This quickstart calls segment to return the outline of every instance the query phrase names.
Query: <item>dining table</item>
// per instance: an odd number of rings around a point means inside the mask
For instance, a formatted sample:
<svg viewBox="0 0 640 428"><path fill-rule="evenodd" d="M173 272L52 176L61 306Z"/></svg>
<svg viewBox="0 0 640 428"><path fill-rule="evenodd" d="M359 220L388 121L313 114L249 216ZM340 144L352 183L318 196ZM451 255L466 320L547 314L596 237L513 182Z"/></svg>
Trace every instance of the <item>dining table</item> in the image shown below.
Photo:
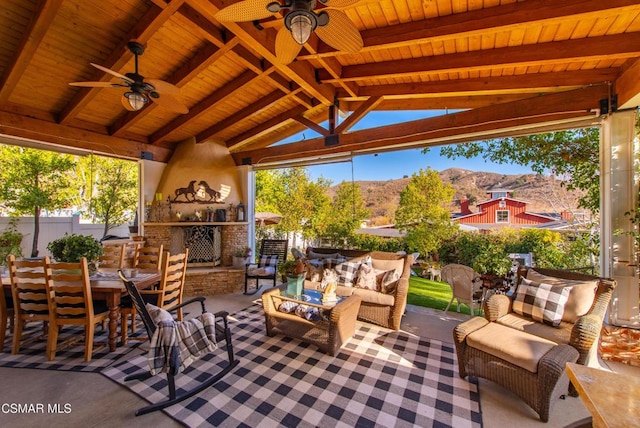
<svg viewBox="0 0 640 428"><path fill-rule="evenodd" d="M93 300L104 300L109 310L108 341L110 351L116 351L118 336L118 324L120 316L120 305L122 296L126 294L126 290L122 281L118 275L117 269L106 269L102 268L91 275L90 282ZM162 275L161 270L149 269L136 269L134 274L128 277L135 284L138 289L148 289L160 282ZM2 284L6 295L11 286L10 280L8 276L2 275Z"/></svg>
<svg viewBox="0 0 640 428"><path fill-rule="evenodd" d="M118 332L118 324L120 316L120 308L121 298L126 292L124 284L118 275L117 269L100 269L90 277L90 281L93 299L106 301L107 306L109 310L109 327L108 325L109 337L108 341L110 351L115 351L117 346ZM161 270L145 269L137 269L135 275L129 276L129 279L135 284L138 289L147 289L160 282L162 276Z"/></svg>

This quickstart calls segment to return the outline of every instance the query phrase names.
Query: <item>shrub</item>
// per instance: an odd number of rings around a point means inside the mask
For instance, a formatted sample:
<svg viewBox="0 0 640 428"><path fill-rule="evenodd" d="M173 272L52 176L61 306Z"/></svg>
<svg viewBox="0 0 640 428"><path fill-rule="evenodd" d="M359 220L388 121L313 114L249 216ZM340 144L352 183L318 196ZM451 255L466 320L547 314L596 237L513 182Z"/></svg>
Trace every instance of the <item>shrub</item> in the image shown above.
<svg viewBox="0 0 640 428"><path fill-rule="evenodd" d="M102 254L102 246L100 242L91 236L71 234L73 235L64 234L66 235L47 244L47 249L51 254L54 260L58 262L63 262L78 263L81 257L86 257L89 264L96 261Z"/></svg>
<svg viewBox="0 0 640 428"><path fill-rule="evenodd" d="M17 258L22 257L21 242L24 236L23 234L17 231L17 226L18 218L11 218L7 227L0 235L0 266L6 266L7 262L7 258L11 253Z"/></svg>

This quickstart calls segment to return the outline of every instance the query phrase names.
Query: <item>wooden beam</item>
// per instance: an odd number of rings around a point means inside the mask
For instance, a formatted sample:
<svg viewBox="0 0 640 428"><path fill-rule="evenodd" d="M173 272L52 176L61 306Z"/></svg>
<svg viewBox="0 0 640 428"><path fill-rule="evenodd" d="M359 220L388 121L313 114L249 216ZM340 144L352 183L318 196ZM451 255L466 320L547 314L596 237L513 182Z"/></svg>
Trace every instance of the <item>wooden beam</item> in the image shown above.
<svg viewBox="0 0 640 428"><path fill-rule="evenodd" d="M84 129L80 129L65 125L0 110L0 133L15 137L44 142L56 145L66 146L109 155L139 159L142 151L147 151L153 154L154 160L166 163L170 158L173 151L168 149L157 147L131 140L115 137Z"/></svg>
<svg viewBox="0 0 640 428"><path fill-rule="evenodd" d="M178 12L193 23L195 32L198 33L214 45L221 47L225 45L226 41L226 33L213 23L207 19L189 4L187 3L181 6L178 10Z"/></svg>
<svg viewBox="0 0 640 428"><path fill-rule="evenodd" d="M241 75L208 96L190 109L189 113L181 115L165 125L149 137L149 144L155 144L180 128L185 126L192 121L196 119L207 111L231 96L245 85L258 77L253 71L245 71Z"/></svg>
<svg viewBox="0 0 640 428"><path fill-rule="evenodd" d="M377 111L398 111L421 110L462 110L489 106L522 99L531 98L534 94L525 92L516 94L480 95L440 96L433 96L421 98L399 98L385 99L378 104L375 109ZM356 111L365 101L360 100L352 101L342 101L341 105L345 111Z"/></svg>
<svg viewBox="0 0 640 428"><path fill-rule="evenodd" d="M230 139L225 143L230 150L236 150L244 145L249 140L256 138L272 129L292 120L296 116L300 115L305 112L305 108L301 106L297 106L262 123L249 130L242 133Z"/></svg>
<svg viewBox="0 0 640 428"><path fill-rule="evenodd" d="M360 151L392 150L435 139L439 141L453 136L497 129L511 128L520 124L550 122L592 116L595 120L595 114L588 111L598 109L600 99L606 96L608 89L606 85L592 87L543 96L451 114L397 124L356 131L342 135L339 145L326 148L323 138L319 138L261 149L234 153L235 160L247 157L254 159L268 159L273 162L332 154Z"/></svg>
<svg viewBox="0 0 640 428"><path fill-rule="evenodd" d="M212 125L203 131L196 135L196 144L202 143L211 138L216 134L250 116L258 113L270 107L274 104L282 100L285 95L279 90L275 90L249 106L248 107L229 116L225 119L217 123Z"/></svg>
<svg viewBox="0 0 640 428"><path fill-rule="evenodd" d="M293 120L310 129L325 137L330 135L329 130L326 129L312 121L308 119L301 114L294 117L293 116Z"/></svg>
<svg viewBox="0 0 640 428"><path fill-rule="evenodd" d="M488 32L496 33L507 32L517 29L522 30L530 26L539 25L551 26L565 23L568 18L597 19L603 12L611 10L621 13L625 11L637 11L640 6L636 0L613 0L605 2L598 0L570 0L559 3L553 0L528 0L524 2L517 2L460 13L456 13L440 17L370 29L361 31L364 44L361 54L379 50L425 43L480 36ZM339 55L340 52L324 44L319 44L316 54L300 56L299 60Z"/></svg>
<svg viewBox="0 0 640 428"><path fill-rule="evenodd" d="M366 101L362 104L350 115L341 123L336 127L335 132L337 134L341 134L345 132L353 126L360 120L368 113L373 110L383 101L383 97L379 96L372 96Z"/></svg>
<svg viewBox="0 0 640 428"><path fill-rule="evenodd" d="M615 82L615 93L618 97L618 106L620 109L637 108L640 104L640 60L635 60L628 66L622 74Z"/></svg>
<svg viewBox="0 0 640 428"><path fill-rule="evenodd" d="M480 95L499 92L504 93L524 93L526 89L537 92L546 92L554 88L560 88L564 90L588 85L614 81L620 73L620 69L614 68L600 69L526 74L506 76L442 80L436 81L364 86L359 88L359 97L368 97L383 96L387 97L396 96L403 98L416 98L424 95L445 94L458 95L475 94ZM337 95L341 100L349 97L348 93L341 92Z"/></svg>
<svg viewBox="0 0 640 428"><path fill-rule="evenodd" d="M0 104L4 103L8 100L11 93L16 86L18 81L28 66L30 61L38 48L62 4L62 0L43 0L39 2L37 10L23 36L21 40L20 45L13 57L4 67L4 71L0 76Z"/></svg>
<svg viewBox="0 0 640 428"><path fill-rule="evenodd" d="M250 23L225 22L222 24L241 39L244 45L266 59L284 75L300 86L310 95L326 105L332 104L334 100L335 90L332 86L317 84L315 77L315 71L311 65L306 62L295 62L286 66L276 59L275 52L275 32L272 28L261 32ZM211 22L217 22L214 16L217 11L229 5L221 0L188 0L190 5Z"/></svg>
<svg viewBox="0 0 640 428"><path fill-rule="evenodd" d="M154 6L140 19L136 25L121 42L119 46L113 50L112 54L100 64L110 69L118 71L128 62L133 55L127 48L127 44L130 40L134 39L144 45L163 24L168 20L182 4L185 0L173 0L166 8L161 9ZM59 114L59 122L64 124L77 115L102 88L81 88L72 99ZM94 70L92 77L87 80L98 81L108 81L114 77L100 70Z"/></svg>
<svg viewBox="0 0 640 428"><path fill-rule="evenodd" d="M437 55L433 57L381 62L343 67L341 79L353 81L375 78L397 78L422 74L432 74L491 69L499 67L519 67L532 65L539 66L549 64L565 63L569 61L592 61L634 57L640 55L640 45L637 33L612 35L512 47L499 48L453 54ZM319 76L322 82L331 82L335 80L327 71L319 70Z"/></svg>

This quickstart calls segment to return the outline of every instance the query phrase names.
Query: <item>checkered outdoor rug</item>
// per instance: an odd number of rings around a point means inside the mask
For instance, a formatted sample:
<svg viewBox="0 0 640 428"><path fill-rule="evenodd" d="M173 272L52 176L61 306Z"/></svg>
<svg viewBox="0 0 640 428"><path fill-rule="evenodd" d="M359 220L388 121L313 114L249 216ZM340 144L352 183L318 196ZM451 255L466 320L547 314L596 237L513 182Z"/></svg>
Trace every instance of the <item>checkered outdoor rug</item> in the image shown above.
<svg viewBox="0 0 640 428"><path fill-rule="evenodd" d="M239 366L214 386L193 398L165 409L166 413L186 426L265 427L285 426L290 427L401 427L405 426L482 427L478 385L459 379L453 345L434 340L428 341L404 332L397 332L359 322L356 334L342 349L336 357L331 357L317 350L315 346L279 335L272 338L265 335L264 318L261 306L254 306L232 316L231 328L235 352L240 361ZM136 381L124 382L125 375L149 368L145 356L138 356L105 369L102 373L151 402L156 402L166 398L166 376L156 376L144 382ZM176 378L179 387L191 387L200 373L218 370L226 356L224 348L196 363Z"/></svg>
<svg viewBox="0 0 640 428"><path fill-rule="evenodd" d="M126 346L118 346L114 352L109 352L108 344L108 328L103 330L97 325L94 338L94 351L91 362L84 362L84 327L64 326L58 338L58 343L63 344L68 338L78 338L82 341L63 349L59 348L53 361L48 361L46 357L46 334L36 334L42 331L42 322L31 322L25 332L24 336L33 334L40 337L32 342L22 345L19 354L11 355L11 332L8 331L3 350L0 354L0 367L7 367L43 369L66 371L97 372L111 365L130 352L134 352L142 342L135 340L129 340ZM136 335L145 334L141 321L138 326L138 331ZM142 352L138 351L138 355Z"/></svg>

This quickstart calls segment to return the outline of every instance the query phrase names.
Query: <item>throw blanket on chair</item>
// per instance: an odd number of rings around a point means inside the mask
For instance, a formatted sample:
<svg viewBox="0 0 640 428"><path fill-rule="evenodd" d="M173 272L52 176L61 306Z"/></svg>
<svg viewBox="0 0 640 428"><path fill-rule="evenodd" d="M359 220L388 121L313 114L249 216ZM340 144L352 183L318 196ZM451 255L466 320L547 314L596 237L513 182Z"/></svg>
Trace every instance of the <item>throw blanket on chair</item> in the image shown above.
<svg viewBox="0 0 640 428"><path fill-rule="evenodd" d="M168 373L174 375L180 373L196 360L205 354L217 349L215 333L215 316L210 313L205 313L192 319L183 322L164 320L158 322L157 327L151 339L148 360L151 374Z"/></svg>

